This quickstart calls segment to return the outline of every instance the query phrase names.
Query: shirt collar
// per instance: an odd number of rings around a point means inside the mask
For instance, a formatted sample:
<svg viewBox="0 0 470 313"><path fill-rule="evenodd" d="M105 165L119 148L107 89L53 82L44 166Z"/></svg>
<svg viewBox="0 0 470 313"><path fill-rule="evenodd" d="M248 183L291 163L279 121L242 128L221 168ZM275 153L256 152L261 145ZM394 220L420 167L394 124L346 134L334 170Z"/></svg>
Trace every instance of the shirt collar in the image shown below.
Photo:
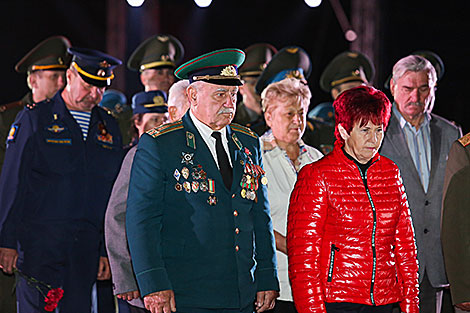
<svg viewBox="0 0 470 313"><path fill-rule="evenodd" d="M215 138L212 137L212 133L217 130L213 130L208 126L196 118L191 110L190 110L189 114L196 128L200 134L204 139L213 139L215 142ZM226 127L216 131L219 132L220 132L224 141L227 141L227 134Z"/></svg>
<svg viewBox="0 0 470 313"><path fill-rule="evenodd" d="M399 111L397 107L397 106L396 102L394 102L392 107L392 111L396 118L398 119L401 129L405 129L403 128L408 124L409 127L414 128L410 123L405 120L405 119ZM430 120L430 114L426 112L425 114L424 112L424 117L423 121L420 126L420 128L425 127L427 126Z"/></svg>
<svg viewBox="0 0 470 313"><path fill-rule="evenodd" d="M271 129L269 129L260 138L263 143L263 150L264 152L273 150L276 148L280 149L280 147L278 147L277 143ZM300 152L299 156L306 152L307 150L305 146L305 144L301 138L298 142L298 144L300 148Z"/></svg>

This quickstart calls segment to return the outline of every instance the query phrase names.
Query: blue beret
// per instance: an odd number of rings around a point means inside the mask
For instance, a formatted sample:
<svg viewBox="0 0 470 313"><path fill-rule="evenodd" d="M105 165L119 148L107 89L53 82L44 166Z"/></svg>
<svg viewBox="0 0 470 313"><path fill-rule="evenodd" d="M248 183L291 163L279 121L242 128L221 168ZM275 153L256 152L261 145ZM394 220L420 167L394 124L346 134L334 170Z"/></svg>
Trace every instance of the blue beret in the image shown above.
<svg viewBox="0 0 470 313"><path fill-rule="evenodd" d="M165 92L157 90L157 91L140 92L134 95L132 99L132 104L133 114L144 113L164 113L168 112L167 96Z"/></svg>
<svg viewBox="0 0 470 313"><path fill-rule="evenodd" d="M115 114L118 114L128 110L129 108L126 97L122 92L115 90L111 89L107 89L104 93L101 101L99 104L99 106Z"/></svg>
<svg viewBox="0 0 470 313"><path fill-rule="evenodd" d="M71 67L72 66L76 69L83 80L92 85L99 87L106 87L110 85L113 78L114 78L113 69L122 63L119 59L113 57L97 50L82 48L69 48L68 52L73 55Z"/></svg>

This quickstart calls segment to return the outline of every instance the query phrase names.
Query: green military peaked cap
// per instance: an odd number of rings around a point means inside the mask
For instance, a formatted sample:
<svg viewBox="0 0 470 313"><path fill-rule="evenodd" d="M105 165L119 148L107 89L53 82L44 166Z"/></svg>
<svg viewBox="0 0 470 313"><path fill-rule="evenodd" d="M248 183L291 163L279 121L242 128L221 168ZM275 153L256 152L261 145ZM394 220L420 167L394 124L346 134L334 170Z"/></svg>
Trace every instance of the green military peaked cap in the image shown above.
<svg viewBox="0 0 470 313"><path fill-rule="evenodd" d="M320 78L320 88L326 92L330 92L334 87L347 82L356 81L360 81L367 83L373 79L375 72L374 66L371 60L363 53L356 51L344 51L333 58L324 70Z"/></svg>
<svg viewBox="0 0 470 313"><path fill-rule="evenodd" d="M271 60L273 56L277 53L277 49L273 46L267 43L255 43L244 49L246 56L245 62L243 64L239 69L239 72L242 77L247 76L255 77L260 76L263 71Z"/></svg>
<svg viewBox="0 0 470 313"><path fill-rule="evenodd" d="M143 42L134 50L127 63L127 67L132 70L139 71L164 67L175 68L176 64L180 62L184 55L184 50L183 46L179 40L173 36L165 34L153 36Z"/></svg>
<svg viewBox="0 0 470 313"><path fill-rule="evenodd" d="M243 84L238 73L238 67L245 61L245 54L242 50L234 48L229 48L210 52L195 58L183 64L175 70L175 75L181 79L189 79L190 83L197 81L202 81L219 85L239 86Z"/></svg>
<svg viewBox="0 0 470 313"><path fill-rule="evenodd" d="M65 36L53 36L44 40L38 44L21 59L15 66L15 70L20 73L31 72L39 70L63 70L67 69L70 63L71 57L67 50L71 45L70 41Z"/></svg>

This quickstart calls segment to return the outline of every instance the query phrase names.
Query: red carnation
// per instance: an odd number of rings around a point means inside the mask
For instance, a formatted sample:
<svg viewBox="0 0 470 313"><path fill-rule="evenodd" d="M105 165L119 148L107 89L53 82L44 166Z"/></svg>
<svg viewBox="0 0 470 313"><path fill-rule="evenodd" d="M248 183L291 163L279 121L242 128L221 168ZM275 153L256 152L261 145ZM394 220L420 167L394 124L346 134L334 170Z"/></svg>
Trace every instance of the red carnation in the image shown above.
<svg viewBox="0 0 470 313"><path fill-rule="evenodd" d="M46 298L46 303L47 303L45 307L43 308L47 311L50 312L54 311L54 310L58 305L58 303L56 302L50 302L48 303Z"/></svg>
<svg viewBox="0 0 470 313"><path fill-rule="evenodd" d="M50 290L49 289L47 296L45 297L51 301L51 302L55 302L58 303L61 298L62 298L64 293L63 289L59 288L55 288ZM46 301L47 303L47 300Z"/></svg>

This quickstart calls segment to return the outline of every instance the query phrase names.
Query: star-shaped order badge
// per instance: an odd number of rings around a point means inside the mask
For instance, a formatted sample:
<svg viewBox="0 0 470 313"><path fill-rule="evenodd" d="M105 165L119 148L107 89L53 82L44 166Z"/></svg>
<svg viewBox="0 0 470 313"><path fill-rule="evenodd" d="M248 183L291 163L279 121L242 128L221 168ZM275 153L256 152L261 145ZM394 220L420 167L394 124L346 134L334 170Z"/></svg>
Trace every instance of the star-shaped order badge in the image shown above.
<svg viewBox="0 0 470 313"><path fill-rule="evenodd" d="M182 152L182 157L181 155L182 160L181 163L189 164L193 164L194 153L188 153Z"/></svg>

